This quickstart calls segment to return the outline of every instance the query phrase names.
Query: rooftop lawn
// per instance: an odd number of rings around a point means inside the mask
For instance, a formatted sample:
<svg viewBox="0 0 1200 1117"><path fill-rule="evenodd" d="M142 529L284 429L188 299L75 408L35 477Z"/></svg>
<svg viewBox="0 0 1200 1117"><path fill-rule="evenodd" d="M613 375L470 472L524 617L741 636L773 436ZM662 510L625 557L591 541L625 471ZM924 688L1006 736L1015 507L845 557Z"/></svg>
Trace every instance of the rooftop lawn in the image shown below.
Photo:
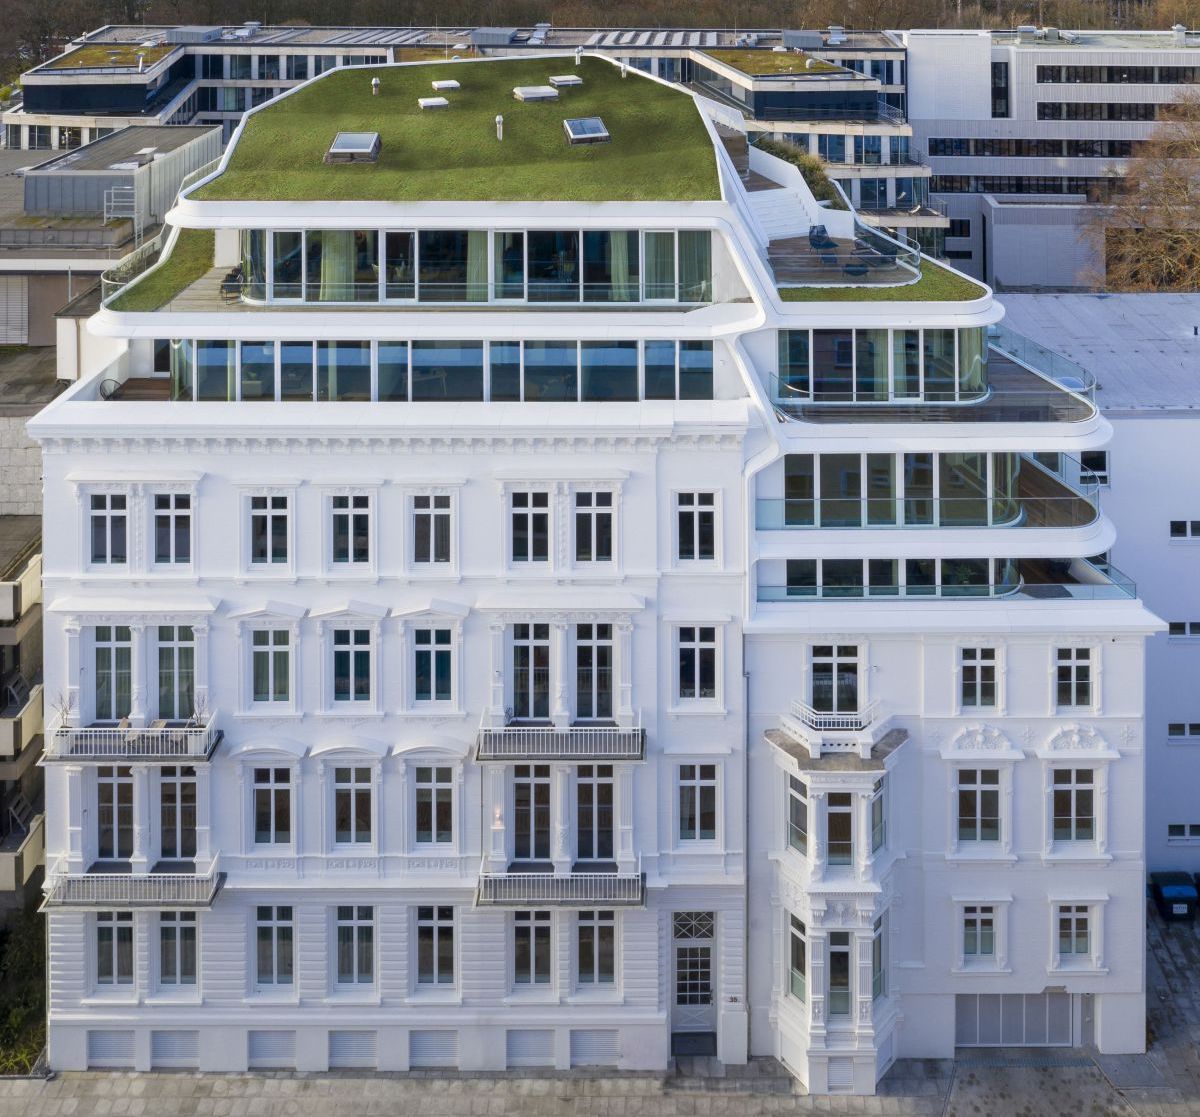
<svg viewBox="0 0 1200 1117"><path fill-rule="evenodd" d="M715 200L720 198L715 156L709 136L691 96L643 77L631 68L623 80L617 67L601 59L584 58L577 69L569 56L336 70L249 117L224 173L192 195L201 200L424 200L603 201ZM322 159L338 131L378 131L383 149L378 163L325 165ZM550 75L573 72L584 78L583 87L560 90L558 101L522 103L513 98L513 86L546 84ZM600 115L613 139L608 143L570 146L565 139L564 118ZM432 80L457 79L463 88L447 93L449 108L420 111L416 98L433 95ZM504 141L497 141L495 115L504 115ZM380 95L370 94L373 76L381 80Z"/></svg>
<svg viewBox="0 0 1200 1117"><path fill-rule="evenodd" d="M974 300L982 297L986 291L982 286L922 257L920 279L914 283L896 286L804 287L779 288L779 295L784 302L940 301L953 302Z"/></svg>
<svg viewBox="0 0 1200 1117"><path fill-rule="evenodd" d="M703 51L706 55L747 75L772 77L800 76L841 71L843 67L809 55L792 51L781 52L765 49L718 49Z"/></svg>
<svg viewBox="0 0 1200 1117"><path fill-rule="evenodd" d="M125 288L108 306L112 311L133 313L158 310L191 284L203 276L213 266L215 238L213 230L182 229L171 253L157 270L146 274L131 286Z"/></svg>
<svg viewBox="0 0 1200 1117"><path fill-rule="evenodd" d="M170 44L146 47L139 44L117 43L95 43L82 46L59 58L47 63L47 68L54 69L111 68L137 68L139 54L144 54L147 68L177 49L178 45Z"/></svg>

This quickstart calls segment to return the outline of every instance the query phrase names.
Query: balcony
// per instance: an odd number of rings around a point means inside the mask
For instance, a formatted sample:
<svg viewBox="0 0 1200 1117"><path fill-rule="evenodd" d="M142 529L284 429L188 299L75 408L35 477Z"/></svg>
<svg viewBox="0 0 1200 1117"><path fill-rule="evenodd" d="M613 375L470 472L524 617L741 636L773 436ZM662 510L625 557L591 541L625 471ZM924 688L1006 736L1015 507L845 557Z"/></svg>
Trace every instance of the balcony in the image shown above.
<svg viewBox="0 0 1200 1117"><path fill-rule="evenodd" d="M1096 413L1094 402L1095 379L1083 370L1070 371L1057 364L1038 366L1049 369L1050 376L1034 371L1006 351L993 338L988 365L988 392L975 400L957 402L905 400L847 402L846 398L817 399L772 375L773 403L781 419L820 423L1004 423L1079 422L1091 419Z"/></svg>
<svg viewBox="0 0 1200 1117"><path fill-rule="evenodd" d="M210 715L202 725L157 721L145 727L98 725L83 727L63 726L60 722L51 728L47 738L45 754L49 761L148 761L171 762L208 760L221 741L224 733L215 727L215 715Z"/></svg>
<svg viewBox="0 0 1200 1117"><path fill-rule="evenodd" d="M44 832L44 813L39 812L28 819L23 830L14 826L0 844L0 893L19 893L31 879L44 860L45 837Z"/></svg>
<svg viewBox="0 0 1200 1117"><path fill-rule="evenodd" d="M41 602L42 557L41 552L40 516L2 516L0 520L0 625L17 623L35 606Z"/></svg>
<svg viewBox="0 0 1200 1117"><path fill-rule="evenodd" d="M863 759L869 759L878 745L893 732L889 718L883 714L879 702L874 702L854 711L835 711L819 710L797 699L791 703L789 712L781 717L782 730L804 748L813 759L828 753L848 753Z"/></svg>
<svg viewBox="0 0 1200 1117"><path fill-rule="evenodd" d="M476 736L476 760L482 762L521 763L535 761L575 761L580 762L641 761L645 752L645 730L639 726L631 727L592 725L565 726L510 724L499 727L481 725Z"/></svg>
<svg viewBox="0 0 1200 1117"><path fill-rule="evenodd" d="M585 871L575 871L567 875L556 875L549 871L509 871L489 874L484 867L480 873L476 896L476 906L511 907L554 907L577 908L600 907L643 907L645 900L645 876L640 872L632 873Z"/></svg>
<svg viewBox="0 0 1200 1117"><path fill-rule="evenodd" d="M9 761L21 756L43 731L43 688L40 683L30 688L23 681L11 682L7 686L16 699L0 709L0 761ZM3 700L4 688L0 688L0 700Z"/></svg>
<svg viewBox="0 0 1200 1117"><path fill-rule="evenodd" d="M156 908L171 909L210 908L224 882L226 874L211 869L207 875L181 872L158 872L138 875L117 871L110 872L91 870L79 875L66 875L60 863L47 876L45 908Z"/></svg>
<svg viewBox="0 0 1200 1117"><path fill-rule="evenodd" d="M1058 467L1047 465L1033 457L1021 455L1015 479L1006 486L1008 492L988 495L987 476L960 470L941 484L943 494L952 487L957 495L927 496L841 496L814 498L765 498L756 500L756 527L759 531L882 528L1081 528L1095 523L1099 515L1098 484L1091 472L1066 455L1057 455Z"/></svg>

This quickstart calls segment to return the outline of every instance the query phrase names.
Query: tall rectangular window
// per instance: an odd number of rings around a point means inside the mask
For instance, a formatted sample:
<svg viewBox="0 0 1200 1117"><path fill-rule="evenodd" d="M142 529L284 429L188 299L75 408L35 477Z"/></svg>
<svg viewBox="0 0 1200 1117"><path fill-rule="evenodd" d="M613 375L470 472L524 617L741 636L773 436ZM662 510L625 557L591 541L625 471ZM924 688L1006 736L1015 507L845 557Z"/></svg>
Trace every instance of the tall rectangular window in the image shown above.
<svg viewBox="0 0 1200 1117"><path fill-rule="evenodd" d="M167 860L193 860L196 855L197 793L196 771L194 767L170 765L162 768L160 775L160 840L162 859Z"/></svg>
<svg viewBox="0 0 1200 1117"><path fill-rule="evenodd" d="M1091 952L1090 923L1090 911L1087 905L1068 904L1058 905L1057 912L1058 931L1057 936L1058 953L1061 960L1076 962L1087 959Z"/></svg>
<svg viewBox="0 0 1200 1117"><path fill-rule="evenodd" d="M1071 841L1090 842L1095 839L1094 790L1094 770L1090 768L1067 769L1057 768L1052 771L1052 797L1053 837L1055 841Z"/></svg>
<svg viewBox="0 0 1200 1117"><path fill-rule="evenodd" d="M294 919L292 906L275 906L259 905L256 910L256 984L261 987L292 986L294 979Z"/></svg>
<svg viewBox="0 0 1200 1117"><path fill-rule="evenodd" d="M886 796L885 779L881 778L875 781L869 804L869 817L872 853L878 852L886 844Z"/></svg>
<svg viewBox="0 0 1200 1117"><path fill-rule="evenodd" d="M614 786L612 765L596 764L579 765L576 782L577 856L580 861L612 861L614 854L613 834Z"/></svg>
<svg viewBox="0 0 1200 1117"><path fill-rule="evenodd" d="M132 768L125 766L101 766L97 770L97 860L128 860L133 855L133 785Z"/></svg>
<svg viewBox="0 0 1200 1117"><path fill-rule="evenodd" d="M413 630L414 650L414 702L451 702L453 697L453 634L450 628L421 628Z"/></svg>
<svg viewBox="0 0 1200 1117"><path fill-rule="evenodd" d="M420 565L433 564L448 564L451 560L451 499L449 495L420 495L412 497L413 535L413 562Z"/></svg>
<svg viewBox="0 0 1200 1117"><path fill-rule="evenodd" d="M253 785L254 839L256 844L290 844L292 835L291 811L292 782L290 769L285 767L263 767L254 769Z"/></svg>
<svg viewBox="0 0 1200 1117"><path fill-rule="evenodd" d="M992 707L996 706L996 649L987 647L961 648L959 655L961 704L964 709Z"/></svg>
<svg viewBox="0 0 1200 1117"><path fill-rule="evenodd" d="M681 700L715 698L717 693L716 680L716 629L712 626L683 626L678 629L678 686L677 697Z"/></svg>
<svg viewBox="0 0 1200 1117"><path fill-rule="evenodd" d="M715 492L681 492L676 495L677 519L677 556L680 561L710 561L715 559L716 539Z"/></svg>
<svg viewBox="0 0 1200 1117"><path fill-rule="evenodd" d="M610 720L613 716L613 636L611 623L588 623L576 625L576 720Z"/></svg>
<svg viewBox="0 0 1200 1117"><path fill-rule="evenodd" d="M995 910L993 905L967 905L963 907L962 926L963 959L967 964L995 960Z"/></svg>
<svg viewBox="0 0 1200 1117"><path fill-rule="evenodd" d="M833 866L847 866L853 863L854 846L853 837L853 797L850 793L832 792L826 796L826 841L828 865Z"/></svg>
<svg viewBox="0 0 1200 1117"><path fill-rule="evenodd" d="M808 852L808 809L807 788L803 781L789 774L787 793L788 844L806 857Z"/></svg>
<svg viewBox="0 0 1200 1117"><path fill-rule="evenodd" d="M291 649L290 632L285 629L255 630L252 634L252 683L254 703L286 703L290 701L290 667Z"/></svg>
<svg viewBox="0 0 1200 1117"><path fill-rule="evenodd" d="M1072 708L1089 707L1093 702L1092 692L1091 653L1090 648L1057 648L1056 653L1056 685L1057 707L1062 708Z"/></svg>
<svg viewBox="0 0 1200 1117"><path fill-rule="evenodd" d="M453 785L452 768L448 766L418 766L415 770L415 816L416 822L415 839L418 844L449 843L453 841Z"/></svg>
<svg viewBox="0 0 1200 1117"><path fill-rule="evenodd" d="M548 861L550 856L550 765L515 765L513 773L514 832L514 856L517 861Z"/></svg>
<svg viewBox="0 0 1200 1117"><path fill-rule="evenodd" d="M550 685L550 625L545 623L528 624L522 623L513 626L513 713L515 720L542 721L549 719Z"/></svg>
<svg viewBox="0 0 1200 1117"><path fill-rule="evenodd" d="M193 627L187 625L161 626L157 626L158 679L158 718L169 721L182 721L193 718L196 712L194 692L195 660L195 644Z"/></svg>
<svg viewBox="0 0 1200 1117"><path fill-rule="evenodd" d="M366 844L371 841L372 829L372 775L370 767L336 767L335 771L334 790L335 842L339 844Z"/></svg>
<svg viewBox="0 0 1200 1117"><path fill-rule="evenodd" d="M986 769L964 768L958 770L957 777L957 837L959 842L994 842L1000 840L999 769Z"/></svg>
<svg viewBox="0 0 1200 1117"><path fill-rule="evenodd" d="M154 512L154 563L159 564L187 564L191 562L191 531L192 519L191 496L185 493L158 493L153 496Z"/></svg>
<svg viewBox="0 0 1200 1117"><path fill-rule="evenodd" d="M887 994L886 943L886 921L883 915L874 920L872 946L872 995L875 1000Z"/></svg>
<svg viewBox="0 0 1200 1117"><path fill-rule="evenodd" d="M159 914L159 981L161 986L195 986L197 978L197 934L196 913L188 911L164 911Z"/></svg>
<svg viewBox="0 0 1200 1117"><path fill-rule="evenodd" d="M374 907L367 905L339 905L336 910L337 978L338 985L357 985L374 983Z"/></svg>
<svg viewBox="0 0 1200 1117"><path fill-rule="evenodd" d="M851 945L849 932L835 931L828 934L828 1011L830 1016L846 1016L850 1014L851 1000Z"/></svg>
<svg viewBox="0 0 1200 1117"><path fill-rule="evenodd" d="M109 987L133 984L134 976L133 944L134 932L132 912L99 911L96 915L96 977L98 985Z"/></svg>
<svg viewBox="0 0 1200 1117"><path fill-rule="evenodd" d="M813 645L810 664L811 704L814 710L820 713L855 713L859 711L860 696L859 691L860 657L858 645Z"/></svg>
<svg viewBox="0 0 1200 1117"><path fill-rule="evenodd" d="M332 560L335 565L367 565L370 561L370 537L371 497L365 494L352 495L336 495L331 498Z"/></svg>
<svg viewBox="0 0 1200 1117"><path fill-rule="evenodd" d="M580 985L589 986L612 985L615 981L616 927L615 913L611 911L583 910L577 915L578 965L578 981Z"/></svg>
<svg viewBox="0 0 1200 1117"><path fill-rule="evenodd" d="M451 985L455 981L454 912L453 906L420 906L417 910L417 984L424 986Z"/></svg>
<svg viewBox="0 0 1200 1117"><path fill-rule="evenodd" d="M521 491L511 493L512 561L520 563L535 562L547 562L549 558L549 493L537 491Z"/></svg>
<svg viewBox="0 0 1200 1117"><path fill-rule="evenodd" d="M803 1002L807 1000L807 948L806 925L794 915L789 915L789 993Z"/></svg>
<svg viewBox="0 0 1200 1117"><path fill-rule="evenodd" d="M717 798L717 766L713 764L681 764L678 773L679 834L680 840L711 840L716 838Z"/></svg>
<svg viewBox="0 0 1200 1117"><path fill-rule="evenodd" d="M286 564L288 559L289 513L289 498L285 495L271 496L251 496L250 501L250 561L252 565L273 565Z"/></svg>
<svg viewBox="0 0 1200 1117"><path fill-rule="evenodd" d="M613 493L609 491L589 491L578 491L574 494L575 512L575 562L611 562L613 558Z"/></svg>
<svg viewBox="0 0 1200 1117"><path fill-rule="evenodd" d="M551 913L547 911L520 911L513 914L513 935L514 981L518 986L549 984L551 971Z"/></svg>
<svg viewBox="0 0 1200 1117"><path fill-rule="evenodd" d="M123 494L95 494L90 497L90 562L99 565L123 565L127 563L127 497Z"/></svg>
<svg viewBox="0 0 1200 1117"><path fill-rule="evenodd" d="M94 715L97 722L118 722L128 717L131 709L132 663L131 629L127 626L114 626L100 625L93 630L95 676Z"/></svg>
<svg viewBox="0 0 1200 1117"><path fill-rule="evenodd" d="M334 679L333 698L336 703L371 702L372 662L372 634L370 629L334 629L333 634L333 675Z"/></svg>

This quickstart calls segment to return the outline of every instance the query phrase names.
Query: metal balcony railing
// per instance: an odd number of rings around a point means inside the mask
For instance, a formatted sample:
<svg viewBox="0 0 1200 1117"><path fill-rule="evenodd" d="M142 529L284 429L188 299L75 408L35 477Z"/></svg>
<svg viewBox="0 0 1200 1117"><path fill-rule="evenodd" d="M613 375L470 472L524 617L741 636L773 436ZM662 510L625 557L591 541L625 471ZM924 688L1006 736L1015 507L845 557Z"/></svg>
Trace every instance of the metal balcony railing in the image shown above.
<svg viewBox="0 0 1200 1117"><path fill-rule="evenodd" d="M206 875L175 873L159 873L144 875L91 872L79 875L68 875L56 868L47 878L45 906L63 908L136 907L176 909L210 907L224 882L225 874L214 871Z"/></svg>
<svg viewBox="0 0 1200 1117"><path fill-rule="evenodd" d="M791 714L809 728L823 732L861 732L867 730L879 719L879 701L873 702L860 710L852 712L819 711L804 702L796 700L791 703Z"/></svg>
<svg viewBox="0 0 1200 1117"><path fill-rule="evenodd" d="M489 873L481 869L476 896L476 906L539 907L642 907L645 901L645 878L643 873L574 872L569 875L556 875L552 873L524 872Z"/></svg>
<svg viewBox="0 0 1200 1117"><path fill-rule="evenodd" d="M480 726L476 740L476 761L515 762L546 760L596 761L642 760L645 752L645 730L639 726L630 727L586 725L564 727L509 724L501 727L485 725Z"/></svg>
<svg viewBox="0 0 1200 1117"><path fill-rule="evenodd" d="M146 727L108 726L71 727L56 723L47 735L45 755L48 760L152 760L171 761L208 759L224 735L215 725L215 715L211 715L201 725L156 723Z"/></svg>

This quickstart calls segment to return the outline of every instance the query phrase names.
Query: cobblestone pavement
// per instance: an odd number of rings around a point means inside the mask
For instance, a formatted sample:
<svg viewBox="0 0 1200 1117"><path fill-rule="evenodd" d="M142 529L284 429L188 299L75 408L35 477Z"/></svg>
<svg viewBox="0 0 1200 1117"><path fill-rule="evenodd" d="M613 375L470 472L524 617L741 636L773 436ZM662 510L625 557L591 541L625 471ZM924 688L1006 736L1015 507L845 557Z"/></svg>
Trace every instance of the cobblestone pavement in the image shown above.
<svg viewBox="0 0 1200 1117"><path fill-rule="evenodd" d="M288 1074L233 1075L68 1073L47 1081L0 1079L0 1117L329 1117L337 1111L347 1117L627 1117L750 1117L757 1115L822 1113L932 1117L1200 1117L1200 925L1163 923L1153 914L1149 925L1148 996L1150 1049L1147 1056L1109 1057L1069 1049L963 1051L957 1060L900 1060L872 1098L807 1097L778 1063L762 1058L743 1068L723 1068L713 1060L681 1059L674 1074L537 1073L368 1075L344 1072L315 1076Z"/></svg>

